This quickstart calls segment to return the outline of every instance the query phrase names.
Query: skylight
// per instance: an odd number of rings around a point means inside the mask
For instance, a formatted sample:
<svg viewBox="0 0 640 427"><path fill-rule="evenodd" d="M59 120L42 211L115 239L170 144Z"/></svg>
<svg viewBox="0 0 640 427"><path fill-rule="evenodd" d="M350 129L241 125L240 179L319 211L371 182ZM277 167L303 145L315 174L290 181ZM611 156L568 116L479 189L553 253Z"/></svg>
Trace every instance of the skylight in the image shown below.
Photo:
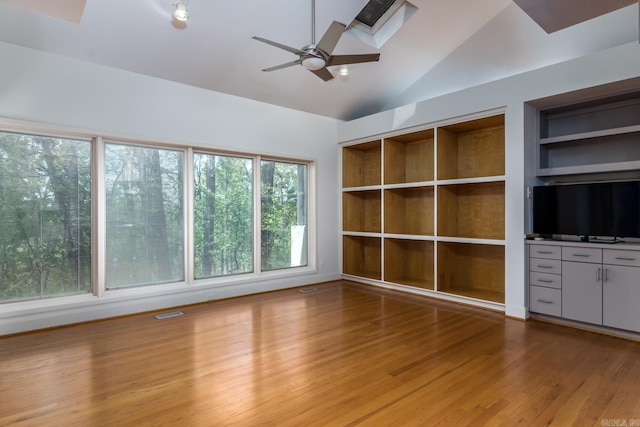
<svg viewBox="0 0 640 427"><path fill-rule="evenodd" d="M397 0L370 0L365 6L355 19L366 26L373 27L384 14Z"/></svg>
<svg viewBox="0 0 640 427"><path fill-rule="evenodd" d="M379 48L391 38L408 20L417 10L417 7L405 0L370 0L348 27L347 32L367 44L374 47Z"/></svg>

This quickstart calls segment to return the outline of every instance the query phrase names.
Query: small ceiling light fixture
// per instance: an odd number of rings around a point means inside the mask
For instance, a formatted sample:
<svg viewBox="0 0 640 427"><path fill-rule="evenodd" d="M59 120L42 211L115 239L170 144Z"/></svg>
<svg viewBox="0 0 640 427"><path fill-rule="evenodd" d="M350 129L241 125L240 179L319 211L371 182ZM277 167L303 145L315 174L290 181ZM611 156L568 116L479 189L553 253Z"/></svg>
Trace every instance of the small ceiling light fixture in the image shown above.
<svg viewBox="0 0 640 427"><path fill-rule="evenodd" d="M177 20L179 21L186 22L189 18L189 12L188 12L186 7L185 0L178 0L174 5L173 17Z"/></svg>
<svg viewBox="0 0 640 427"><path fill-rule="evenodd" d="M341 65L339 70L339 74L342 76L348 76L349 74L349 69L347 65L345 64L346 65Z"/></svg>
<svg viewBox="0 0 640 427"><path fill-rule="evenodd" d="M312 71L321 69L325 67L326 61L321 54L317 49L315 44L308 45L310 46L305 46L302 50L307 53L306 57L302 61L302 66L308 70Z"/></svg>

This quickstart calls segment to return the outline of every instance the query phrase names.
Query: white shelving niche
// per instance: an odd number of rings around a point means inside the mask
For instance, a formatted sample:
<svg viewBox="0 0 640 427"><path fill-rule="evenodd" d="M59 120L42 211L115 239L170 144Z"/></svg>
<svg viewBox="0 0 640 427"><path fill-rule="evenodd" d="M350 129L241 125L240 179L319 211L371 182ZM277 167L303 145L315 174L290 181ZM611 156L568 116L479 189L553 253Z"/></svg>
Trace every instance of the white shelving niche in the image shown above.
<svg viewBox="0 0 640 427"><path fill-rule="evenodd" d="M598 174L615 172L640 171L640 92L635 92L539 110L539 126L537 174L540 178L547 177L573 175Z"/></svg>

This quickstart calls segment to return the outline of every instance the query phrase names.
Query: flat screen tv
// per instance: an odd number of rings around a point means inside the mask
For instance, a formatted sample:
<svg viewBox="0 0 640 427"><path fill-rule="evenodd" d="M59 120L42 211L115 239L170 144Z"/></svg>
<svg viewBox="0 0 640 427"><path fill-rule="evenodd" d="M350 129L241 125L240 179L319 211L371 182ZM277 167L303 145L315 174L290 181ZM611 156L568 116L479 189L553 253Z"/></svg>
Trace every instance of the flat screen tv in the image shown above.
<svg viewBox="0 0 640 427"><path fill-rule="evenodd" d="M533 232L545 235L575 235L586 241L594 238L611 239L629 237L640 238L640 181L593 183L558 185L536 186L533 190Z"/></svg>

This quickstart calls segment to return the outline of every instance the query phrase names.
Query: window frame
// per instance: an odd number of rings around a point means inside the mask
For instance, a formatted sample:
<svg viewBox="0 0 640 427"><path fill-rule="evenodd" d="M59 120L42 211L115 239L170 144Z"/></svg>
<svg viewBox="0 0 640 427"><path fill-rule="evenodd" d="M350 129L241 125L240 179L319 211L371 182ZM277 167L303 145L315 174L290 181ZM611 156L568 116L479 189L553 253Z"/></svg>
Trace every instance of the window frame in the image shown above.
<svg viewBox="0 0 640 427"><path fill-rule="evenodd" d="M143 139L129 138L102 132L0 118L0 131L46 136L58 138L88 140L91 144L92 191L91 246L91 291L84 294L54 296L43 299L2 301L0 305L7 315L26 309L35 309L40 312L69 304L83 304L89 301L126 301L133 297L141 298L194 291L221 288L273 279L299 276L317 273L317 214L316 209L317 183L316 179L317 163L316 159L300 156L286 156L267 154L254 151L232 150L208 146L189 144L185 142L175 142L154 138ZM105 147L107 143L183 151L184 173L183 181L184 280L167 283L119 288L106 290L106 206ZM194 241L194 201L193 158L194 152L212 155L231 156L251 159L253 171L253 244L254 272L196 279L194 273L195 266ZM267 271L262 271L261 256L261 184L260 167L263 160L307 165L307 265ZM259 292L260 288L256 287L254 292Z"/></svg>

